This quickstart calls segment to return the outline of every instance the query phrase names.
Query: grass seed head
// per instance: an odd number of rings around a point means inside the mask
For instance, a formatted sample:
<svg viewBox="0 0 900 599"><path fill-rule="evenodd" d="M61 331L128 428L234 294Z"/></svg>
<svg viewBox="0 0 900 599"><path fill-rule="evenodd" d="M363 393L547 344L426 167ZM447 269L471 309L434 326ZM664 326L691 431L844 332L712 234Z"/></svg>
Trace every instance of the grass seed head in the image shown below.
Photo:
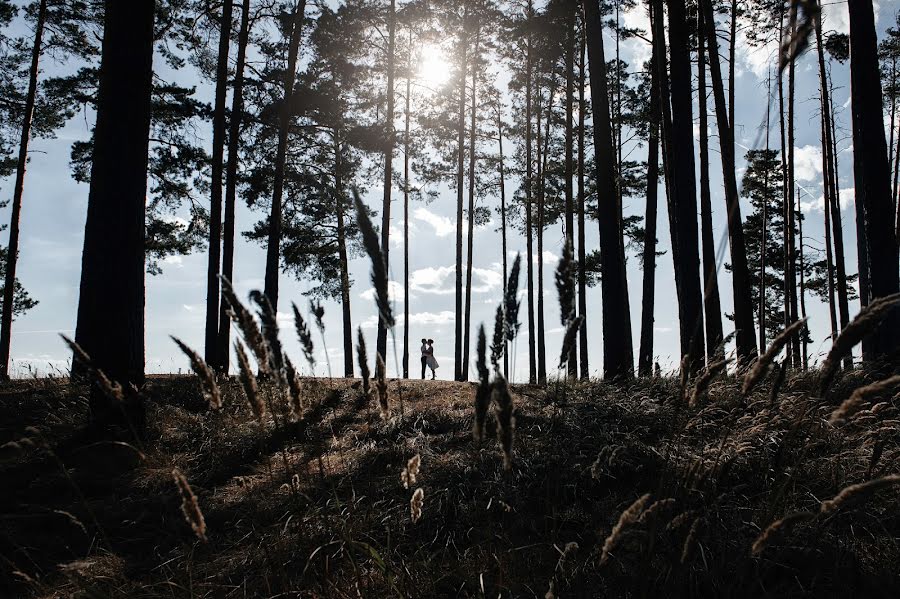
<svg viewBox="0 0 900 599"><path fill-rule="evenodd" d="M601 551L600 566L604 565L608 561L610 553L617 545L623 536L627 529L637 522L643 511L646 504L650 497L648 492L637 499L625 510L621 514L616 524L609 535L605 540Z"/></svg>
<svg viewBox="0 0 900 599"><path fill-rule="evenodd" d="M252 411L257 420L261 421L265 413L265 405L260 396L257 381L250 365L249 360L243 346L239 340L234 340L234 346L238 360L239 368L239 378Z"/></svg>
<svg viewBox="0 0 900 599"><path fill-rule="evenodd" d="M404 488L408 488L416 483L416 478L420 469L421 462L421 458L419 454L417 454L409 459L406 466L401 474L401 481L403 484Z"/></svg>
<svg viewBox="0 0 900 599"><path fill-rule="evenodd" d="M785 346L793 336L805 328L807 319L803 318L793 323L782 331L772 342L764 354L760 356L747 373L745 377L742 389L742 395L747 396L755 386L765 375L769 367L775 360Z"/></svg>
<svg viewBox="0 0 900 599"><path fill-rule="evenodd" d="M361 326L358 330L358 341L357 346L358 362L360 369L362 381L363 393L366 398L368 398L370 390L370 372L368 364L367 352L364 335Z"/></svg>
<svg viewBox="0 0 900 599"><path fill-rule="evenodd" d="M256 321L252 314L237 297L229 281L225 277L221 277L223 297L229 307L228 314L240 331L246 344L254 354L261 372L268 373L270 360L267 345Z"/></svg>
<svg viewBox="0 0 900 599"><path fill-rule="evenodd" d="M173 468L172 474L182 500L181 508L187 522L195 533L202 541L206 542L206 523L202 512L200 509L197 498L190 486L187 480L178 468Z"/></svg>
<svg viewBox="0 0 900 599"><path fill-rule="evenodd" d="M496 406L495 415L498 426L501 446L504 452L504 468L508 470L511 466L515 424L514 409L513 402L506 379L501 374L497 374L493 380L491 396Z"/></svg>
<svg viewBox="0 0 900 599"><path fill-rule="evenodd" d="M386 375L386 369L384 360L380 353L376 353L375 385L378 397L381 414L383 418L387 418L389 413L388 394Z"/></svg>
<svg viewBox="0 0 900 599"><path fill-rule="evenodd" d="M222 396L217 384L215 376L212 370L197 352L194 351L179 339L173 336L169 336L183 352L189 357L192 370L200 378L202 385L204 397L209 403L211 408L219 410L222 406ZM121 387L119 390L121 394Z"/></svg>
<svg viewBox="0 0 900 599"><path fill-rule="evenodd" d="M820 504L820 510L822 514L830 514L835 512L843 507L848 507L864 500L879 490L890 487L896 484L900 483L900 474L893 474L862 483L847 486L838 493L834 498L824 501Z"/></svg>
<svg viewBox="0 0 900 599"><path fill-rule="evenodd" d="M797 523L809 520L815 517L815 514L810 512L795 512L771 523L755 540L751 548L751 555L756 556L760 555L765 548L776 538Z"/></svg>
<svg viewBox="0 0 900 599"><path fill-rule="evenodd" d="M414 492L411 498L410 505L411 520L414 524L422 517L424 501L424 492L422 488L417 488Z"/></svg>
<svg viewBox="0 0 900 599"><path fill-rule="evenodd" d="M355 188L353 192L356 209L357 223L362 237L363 245L372 263L372 271L371 278L375 293L376 305L385 327L391 329L395 324L388 292L388 279L385 261L376 231L369 217L368 211L359 194Z"/></svg>

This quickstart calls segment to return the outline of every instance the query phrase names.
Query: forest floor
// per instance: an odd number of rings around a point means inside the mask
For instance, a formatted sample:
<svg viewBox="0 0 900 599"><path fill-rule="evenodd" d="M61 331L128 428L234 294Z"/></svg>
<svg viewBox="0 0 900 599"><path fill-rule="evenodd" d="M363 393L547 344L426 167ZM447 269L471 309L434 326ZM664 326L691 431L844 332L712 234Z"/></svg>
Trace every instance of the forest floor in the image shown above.
<svg viewBox="0 0 900 599"><path fill-rule="evenodd" d="M226 382L224 409L210 413L194 377L152 377L146 386L148 431L143 441L95 439L87 429L87 387L62 380L17 381L0 387L0 596L50 597L703 597L897 597L900 593L900 513L897 486L887 482L848 491L840 502L826 503L849 485L900 472L899 396L881 398L841 425L828 424L829 414L866 378L859 372L840 377L825 400L816 396L814 375L791 375L773 398L768 382L742 401L738 379L720 378L689 408L676 379L660 378L617 385L596 382L514 387L515 435L511 467L506 469L491 416L481 445L472 440L474 384L390 380L390 416L382 419L375 401L363 398L359 380L305 380L306 408L301 419L255 420L236 380ZM173 468L185 474L205 520L205 541L198 538L184 516ZM406 489L400 476L414 455L421 460L414 482ZM792 514L762 541L757 539L770 523ZM414 523L415 502L414 489L421 489L421 516Z"/></svg>

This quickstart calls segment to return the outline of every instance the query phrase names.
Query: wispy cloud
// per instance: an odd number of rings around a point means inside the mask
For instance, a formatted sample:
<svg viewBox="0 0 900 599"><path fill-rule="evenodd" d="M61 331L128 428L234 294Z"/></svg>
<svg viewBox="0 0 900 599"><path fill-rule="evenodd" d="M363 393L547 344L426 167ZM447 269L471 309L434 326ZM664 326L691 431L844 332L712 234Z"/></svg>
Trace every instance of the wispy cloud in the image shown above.
<svg viewBox="0 0 900 599"><path fill-rule="evenodd" d="M446 237L454 233L456 228L454 223L450 218L436 214L423 207L418 207L413 213L413 218L422 221L427 224L432 226L437 237Z"/></svg>

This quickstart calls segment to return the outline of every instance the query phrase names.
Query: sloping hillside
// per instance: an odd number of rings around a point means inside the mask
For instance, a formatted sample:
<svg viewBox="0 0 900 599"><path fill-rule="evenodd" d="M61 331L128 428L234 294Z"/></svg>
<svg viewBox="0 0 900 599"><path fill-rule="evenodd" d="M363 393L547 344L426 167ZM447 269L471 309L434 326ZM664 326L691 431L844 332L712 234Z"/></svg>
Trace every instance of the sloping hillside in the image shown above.
<svg viewBox="0 0 900 599"><path fill-rule="evenodd" d="M890 479L828 504L844 487L900 471L897 398L880 397L846 423L828 424L829 414L861 379L840 380L827 402L813 397L811 377L788 380L774 399L763 386L742 402L737 381L720 379L689 408L675 380L657 379L625 385L553 383L547 388L514 385L515 434L511 466L507 471L492 415L482 444L472 441L474 385L447 382L389 381L389 416L380 416L377 400L363 397L360 381L304 380L305 403L300 420L278 407L261 421L254 419L237 380L227 382L223 410L207 410L196 378L153 378L147 386L149 433L143 442L98 440L86 433L86 389L59 381L22 381L3 388L0 399L3 492L0 496L3 596L332 597L756 596L895 596L900 589L897 490ZM188 524L173 473L177 467L196 496L197 511L186 508L205 541ZM760 533L773 522L798 512L766 535ZM412 482L407 466L416 455L420 464Z"/></svg>

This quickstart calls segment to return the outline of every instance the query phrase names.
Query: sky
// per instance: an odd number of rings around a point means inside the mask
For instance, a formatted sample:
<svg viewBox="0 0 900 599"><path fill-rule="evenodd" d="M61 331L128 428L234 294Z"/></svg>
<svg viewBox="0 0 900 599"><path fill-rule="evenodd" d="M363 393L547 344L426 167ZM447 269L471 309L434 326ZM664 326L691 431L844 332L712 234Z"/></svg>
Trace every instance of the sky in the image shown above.
<svg viewBox="0 0 900 599"><path fill-rule="evenodd" d="M93 115L83 114L70 120L54 139L37 139L31 143L22 213L19 279L40 305L13 323L11 372L16 376L68 371L70 356L57 334L74 335L88 186L72 180L69 165L70 143L87 138ZM453 378L455 234L456 194L445 188L431 204L413 202L410 208L410 306L411 374L416 375L418 338L434 338L439 378ZM206 252L168 259L161 275L147 276L146 315L147 373L187 372L189 364L168 336L173 335L202 351L206 293ZM810 246L823 246L822 172L818 110L818 76L814 50L797 62L796 177L803 189L804 233ZM743 168L743 154L757 143L766 108L766 77L776 48L751 49L739 35L736 70L736 136L739 184ZM679 361L679 332L664 191L660 187L659 242L666 254L659 259L656 272L655 353L664 370L674 369ZM472 360L476 326L483 321L489 333L502 290L499 224L496 215L492 224L476 229L473 253ZM848 64L835 64L833 70L838 127L842 213L848 274L856 272ZM558 224L545 232L544 291L548 374L555 374L562 336L553 274L564 237ZM350 262L353 329L360 325L374 349L376 313L369 278L369 259L359 257ZM316 338L317 375L342 374L341 314L339 301L324 302L326 330L324 344ZM241 297L263 286L265 250L241 237L236 241L234 285ZM292 300L304 311L308 301L302 294L312 283L281 274L280 317L286 351L299 358L300 351L288 313ZM402 195L395 188L391 230L391 272L396 312L402 316ZM726 233L723 187L714 116L710 115L713 224L717 243ZM592 376L600 376L602 365L601 293L599 287L588 291L589 356ZM812 297L806 297L812 340L809 349L812 360L827 350L830 331L827 305ZM642 273L633 257L627 262L635 355L640 332L641 286ZM514 382L527 380L527 320L524 300L519 318L525 324L513 348ZM824 30L849 31L846 2L826 2L824 8ZM876 1L876 26L880 37L886 27L893 25L900 1ZM649 47L641 41L626 41L621 46L622 59L634 66L649 57ZM438 50L426 49L427 60L420 75L428 79L440 79L445 68ZM396 359L389 339L387 371L393 377L399 367L403 334L401 317L396 331ZM731 280L724 268L720 268L719 281L723 312L732 312ZM174 74L175 78L196 84L201 97L212 97L212 85L186 72ZM623 24L649 29L643 7L623 14ZM245 230L260 217L238 201L237 225ZM508 243L509 255L525 251L525 238L511 233ZM383 189L373 181L365 200L379 209ZM587 222L587 250L597 248L597 223ZM643 213L643 197L626 201L625 213ZM12 195L13 178L0 181L0 198ZM43 73L52 74L65 67L46 62ZM612 54L612 35L604 30L608 59ZM0 222L8 222L9 208L0 213ZM851 316L859 310L858 302L851 302ZM211 141L211 127L205 132L207 146ZM636 151L643 159L647 145ZM744 217L750 206L742 200ZM500 199L487 199L492 208ZM732 323L724 320L727 335ZM518 183L508 179L508 189Z"/></svg>

